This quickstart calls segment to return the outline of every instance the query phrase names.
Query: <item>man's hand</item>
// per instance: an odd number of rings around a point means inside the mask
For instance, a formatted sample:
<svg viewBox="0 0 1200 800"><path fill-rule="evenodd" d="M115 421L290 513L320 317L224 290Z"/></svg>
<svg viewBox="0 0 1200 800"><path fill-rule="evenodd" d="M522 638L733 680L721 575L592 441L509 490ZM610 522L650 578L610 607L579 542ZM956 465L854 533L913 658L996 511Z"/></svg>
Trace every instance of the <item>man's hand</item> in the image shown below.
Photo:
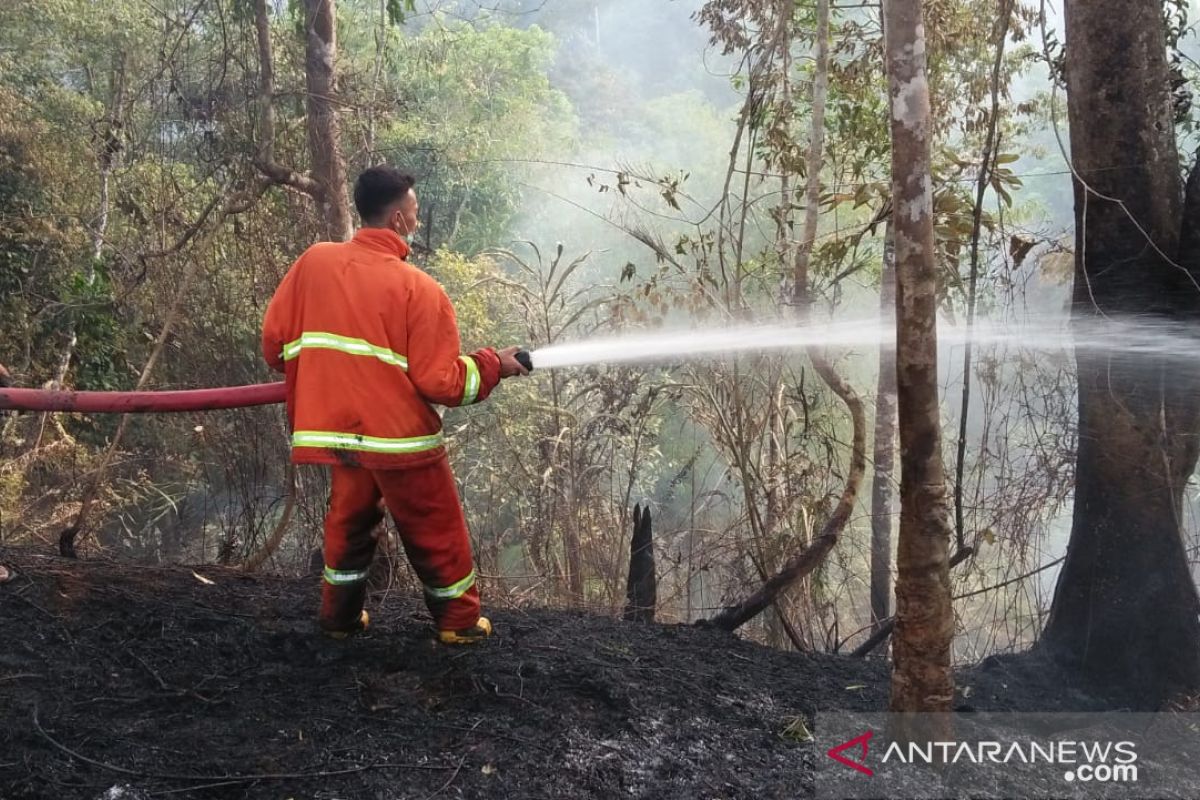
<svg viewBox="0 0 1200 800"><path fill-rule="evenodd" d="M514 345L498 351L497 354L500 360L500 377L504 378L527 375L529 372L515 357L516 353L520 351L523 347Z"/></svg>

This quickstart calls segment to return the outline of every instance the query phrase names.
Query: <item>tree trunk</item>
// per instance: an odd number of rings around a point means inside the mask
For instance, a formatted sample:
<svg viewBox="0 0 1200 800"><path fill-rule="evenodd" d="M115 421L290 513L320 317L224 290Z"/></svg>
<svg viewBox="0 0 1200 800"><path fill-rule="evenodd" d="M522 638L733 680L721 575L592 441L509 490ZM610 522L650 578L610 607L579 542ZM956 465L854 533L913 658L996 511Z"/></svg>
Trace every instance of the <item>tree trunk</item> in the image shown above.
<svg viewBox="0 0 1200 800"><path fill-rule="evenodd" d="M806 163L805 216L802 237L795 253L794 268L794 297L803 321L807 322L808 311L811 300L808 289L810 259L818 228L820 189L820 174L824 159L824 122L827 94L829 62L829 0L817 0L816 60L813 77L811 103L811 128Z"/></svg>
<svg viewBox="0 0 1200 800"><path fill-rule="evenodd" d="M271 33L270 13L268 0L255 0L255 17L256 39L260 72L258 101L259 121L258 139L254 164L271 183L285 185L304 193L319 202L324 188L308 174L302 174L275 162L274 60Z"/></svg>
<svg viewBox="0 0 1200 800"><path fill-rule="evenodd" d="M892 569L892 509L897 424L896 373L896 354L894 340L880 346L874 433L874 469L872 478L870 583L871 623L873 633L891 615ZM885 326L894 326L896 294L895 254L891 221L887 225L880 291L880 323Z"/></svg>
<svg viewBox="0 0 1200 800"><path fill-rule="evenodd" d="M656 573L653 548L652 518L649 507L643 509L636 504L633 517L634 529L631 543L630 560L626 592L627 600L623 615L624 621L645 622L654 622L657 600Z"/></svg>
<svg viewBox="0 0 1200 800"><path fill-rule="evenodd" d="M1144 708L1156 708L1173 694L1200 690L1200 601L1189 573L1181 527L1183 491L1196 462L1200 415L1195 367L1141 354L1136 357L1078 350L1079 440L1072 533L1042 645L1088 680L1127 690ZM1075 324L1095 324L1109 315L1150 315L1168 319L1194 319L1200 307L1194 271L1172 262L1178 256L1194 267L1191 221L1198 192L1189 191L1188 210L1181 211L1182 188L1174 133L1162 5L1155 0L1069 0L1066 4L1068 112L1075 172L1076 260L1073 318ZM1184 232L1189 245L1180 249L1181 219L1190 220Z"/></svg>
<svg viewBox="0 0 1200 800"><path fill-rule="evenodd" d="M809 288L809 269L812 250L818 233L820 190L820 176L824 162L824 126L829 70L830 0L817 0L816 58L813 79L811 127L808 151L806 156L805 221L801 240L796 252L794 271L794 299L801 322L808 322L811 299ZM847 408L851 416L852 428L852 442L849 468L842 494L831 520L843 519L835 528L827 523L821 535L838 537L853 511L866 472L866 416L862 399L847 380L836 371L822 347L809 347L806 352L816 372Z"/></svg>
<svg viewBox="0 0 1200 800"><path fill-rule="evenodd" d="M893 190L897 283L897 389L901 460L901 515L897 561L896 614L890 708L895 712L933 712L950 710L954 689L950 665L953 624L948 568L950 531L941 439L937 369L937 282L933 231L930 156L931 117L921 0L892 0L884 5L885 46L890 88ZM910 715L901 716L892 732L896 737L918 739L938 732L917 730Z"/></svg>
<svg viewBox="0 0 1200 800"><path fill-rule="evenodd" d="M336 48L336 17L334 0L305 0L306 16L306 45L305 68L307 92L307 128L312 161L312 176L321 188L320 200L327 239L334 241L346 241L352 234L352 222L346 184L346 168L340 149L341 139L336 104L337 89L335 68Z"/></svg>

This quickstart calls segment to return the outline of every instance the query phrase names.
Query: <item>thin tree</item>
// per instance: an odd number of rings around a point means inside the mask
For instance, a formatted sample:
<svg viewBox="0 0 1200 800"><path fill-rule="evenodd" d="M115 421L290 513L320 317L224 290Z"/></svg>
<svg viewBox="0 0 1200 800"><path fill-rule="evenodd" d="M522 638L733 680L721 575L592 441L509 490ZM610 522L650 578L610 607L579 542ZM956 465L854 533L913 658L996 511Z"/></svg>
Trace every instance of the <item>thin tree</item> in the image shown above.
<svg viewBox="0 0 1200 800"><path fill-rule="evenodd" d="M949 579L949 508L943 464L937 372L937 280L935 265L930 147L932 127L921 0L890 0L884 6L885 45L891 110L893 219L897 281L897 389L901 463L901 515L897 557L896 616L890 708L896 712L949 711L954 691L950 662L953 625ZM922 737L905 714L893 732L900 737Z"/></svg>
<svg viewBox="0 0 1200 800"><path fill-rule="evenodd" d="M727 607L713 617L708 624L727 630L736 629L775 602L780 593L815 570L834 548L854 509L866 469L866 419L862 400L846 379L838 373L821 348L811 347L807 352L816 372L846 406L852 419L852 439L849 471L837 504L817 535L802 549L790 557L776 573L765 581L762 587L737 605ZM800 239L793 251L793 300L800 318L807 321L810 304L809 277L812 249L817 236L820 193L820 176L824 155L824 119L827 95L829 67L830 0L817 0L816 60L812 90L812 118L806 158L805 217ZM794 6L789 0L783 0L778 16L783 34L779 41L790 44ZM790 108L789 78L785 72L781 81L785 109ZM785 181L781 214L786 215L790 202L789 186Z"/></svg>
<svg viewBox="0 0 1200 800"><path fill-rule="evenodd" d="M336 44L336 12L334 0L305 0L306 22L305 72L307 91L307 126L313 177L321 189L314 197L320 204L327 238L333 241L345 241L352 235L352 222L347 191L345 162L341 152L340 126L337 110L337 84L335 68Z"/></svg>

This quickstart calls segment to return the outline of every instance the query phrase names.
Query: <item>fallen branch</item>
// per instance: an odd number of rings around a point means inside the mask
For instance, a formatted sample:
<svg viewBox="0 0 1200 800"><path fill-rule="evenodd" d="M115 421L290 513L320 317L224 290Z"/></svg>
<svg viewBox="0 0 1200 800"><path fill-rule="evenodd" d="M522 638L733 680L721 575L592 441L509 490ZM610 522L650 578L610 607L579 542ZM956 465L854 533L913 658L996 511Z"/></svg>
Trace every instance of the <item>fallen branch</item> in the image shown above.
<svg viewBox="0 0 1200 800"><path fill-rule="evenodd" d="M786 614L783 606L779 601L779 597L774 597L771 601L775 609L781 625L796 651L806 653L809 649L804 643L795 627ZM767 581L769 576L762 564L752 555L751 557L759 574L760 580Z"/></svg>
<svg viewBox="0 0 1200 800"><path fill-rule="evenodd" d="M854 658L864 658L890 636L894 630L896 623L896 617L892 616L881 622L877 630L862 644L850 653L850 656Z"/></svg>
<svg viewBox="0 0 1200 800"><path fill-rule="evenodd" d="M44 676L34 673L17 673L9 675L0 676L0 683L14 680L27 679L42 679Z"/></svg>
<svg viewBox="0 0 1200 800"><path fill-rule="evenodd" d="M810 352L810 357L821 376L850 411L853 424L853 436L850 468L842 494L834 511L810 546L791 557L781 570L750 597L738 605L725 608L710 620L703 620L699 623L731 632L763 611L779 593L816 569L833 549L854 508L866 468L865 447L865 414L861 399L820 353Z"/></svg>
<svg viewBox="0 0 1200 800"><path fill-rule="evenodd" d="M727 607L710 619L697 621L697 625L714 627L728 631L733 631L763 611L780 592L796 581L809 574L820 564L836 544L841 527L835 517L828 522L820 535L813 540L812 544L792 557L776 575L771 578L755 593L738 605Z"/></svg>

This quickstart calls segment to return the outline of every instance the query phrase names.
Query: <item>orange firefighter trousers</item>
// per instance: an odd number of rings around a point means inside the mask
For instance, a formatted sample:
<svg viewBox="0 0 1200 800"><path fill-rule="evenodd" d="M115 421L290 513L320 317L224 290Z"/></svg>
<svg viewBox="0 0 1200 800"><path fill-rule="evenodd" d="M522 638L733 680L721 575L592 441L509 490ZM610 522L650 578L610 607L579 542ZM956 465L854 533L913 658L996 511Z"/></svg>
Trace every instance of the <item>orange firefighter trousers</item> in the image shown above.
<svg viewBox="0 0 1200 800"><path fill-rule="evenodd" d="M480 617L480 598L474 579L473 561L466 523L448 459L442 458L428 465L395 470L372 470L348 466L333 466L331 500L324 527L325 563L320 624L327 630L350 630L358 619L366 596L366 573L375 551L374 527L382 520L381 498L392 515L411 565L425 589L425 600L439 630L460 630L472 627Z"/></svg>

